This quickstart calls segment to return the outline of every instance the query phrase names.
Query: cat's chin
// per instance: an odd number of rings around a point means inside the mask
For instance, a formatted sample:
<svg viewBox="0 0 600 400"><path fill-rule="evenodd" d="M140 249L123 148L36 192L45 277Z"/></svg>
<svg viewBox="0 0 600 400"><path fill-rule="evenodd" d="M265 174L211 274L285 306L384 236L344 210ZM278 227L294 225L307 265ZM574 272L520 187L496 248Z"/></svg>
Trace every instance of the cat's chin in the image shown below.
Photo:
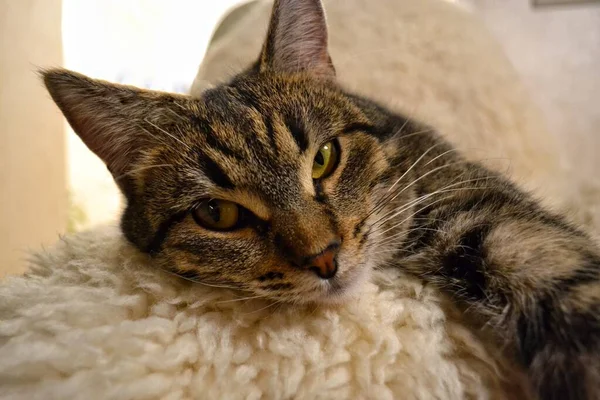
<svg viewBox="0 0 600 400"><path fill-rule="evenodd" d="M345 279L328 281L322 283L322 288L313 298L308 301L313 303L329 305L338 305L343 304L359 295L361 290L369 279L371 271L370 266L364 266L360 268L357 268L356 272L352 274Z"/></svg>

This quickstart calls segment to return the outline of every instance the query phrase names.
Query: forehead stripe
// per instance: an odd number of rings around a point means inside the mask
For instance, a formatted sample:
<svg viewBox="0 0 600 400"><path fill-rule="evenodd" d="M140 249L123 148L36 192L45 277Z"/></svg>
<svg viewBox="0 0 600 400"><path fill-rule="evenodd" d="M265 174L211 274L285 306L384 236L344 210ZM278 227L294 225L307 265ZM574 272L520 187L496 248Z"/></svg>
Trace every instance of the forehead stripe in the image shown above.
<svg viewBox="0 0 600 400"><path fill-rule="evenodd" d="M216 185L222 188L227 189L234 189L235 186L225 171L219 166L220 165L204 153L200 152L199 156L199 160L200 166L204 174Z"/></svg>
<svg viewBox="0 0 600 400"><path fill-rule="evenodd" d="M163 243L172 227L183 220L186 216L188 212L186 211L182 211L177 213L170 216L160 224L157 230L145 249L146 252L152 255L158 253L161 249Z"/></svg>
<svg viewBox="0 0 600 400"><path fill-rule="evenodd" d="M203 118L196 117L192 119L194 124L197 127L199 131L203 132L205 136L206 144L211 147L215 150L225 155L239 160L243 159L243 155L238 154L218 139L209 121Z"/></svg>
<svg viewBox="0 0 600 400"><path fill-rule="evenodd" d="M342 134L349 134L359 132L363 132L371 135L378 136L379 136L379 130L375 127L371 125L362 123L354 123L349 125L344 128Z"/></svg>
<svg viewBox="0 0 600 400"><path fill-rule="evenodd" d="M285 123L289 130L301 153L305 152L307 150L309 143L306 130L303 121L297 116L294 115L285 117Z"/></svg>

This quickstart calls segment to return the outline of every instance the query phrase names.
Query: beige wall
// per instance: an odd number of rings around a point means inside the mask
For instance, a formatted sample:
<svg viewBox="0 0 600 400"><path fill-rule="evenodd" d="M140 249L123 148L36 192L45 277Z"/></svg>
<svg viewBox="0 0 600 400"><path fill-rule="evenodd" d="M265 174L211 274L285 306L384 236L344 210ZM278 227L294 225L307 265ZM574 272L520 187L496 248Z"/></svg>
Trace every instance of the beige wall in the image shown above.
<svg viewBox="0 0 600 400"><path fill-rule="evenodd" d="M557 136L568 157L566 161L574 176L597 180L600 175L600 105L600 4L596 2L570 6L556 6L533 8L528 0L461 0L483 19L489 28L497 37L530 90L533 97L544 113L550 130Z"/></svg>
<svg viewBox="0 0 600 400"><path fill-rule="evenodd" d="M61 26L61 0L0 0L0 276L24 271L28 251L56 241L57 234L65 230L67 216L65 137L63 119L49 98L35 73L36 67L62 65Z"/></svg>

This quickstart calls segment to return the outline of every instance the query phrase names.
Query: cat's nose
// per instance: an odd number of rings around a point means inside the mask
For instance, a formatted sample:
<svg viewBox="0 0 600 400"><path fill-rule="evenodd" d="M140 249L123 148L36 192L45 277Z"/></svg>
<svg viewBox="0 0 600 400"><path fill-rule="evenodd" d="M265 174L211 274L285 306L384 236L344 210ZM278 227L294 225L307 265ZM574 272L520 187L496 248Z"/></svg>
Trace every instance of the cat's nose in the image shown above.
<svg viewBox="0 0 600 400"><path fill-rule="evenodd" d="M333 242L322 252L314 256L307 258L304 264L305 268L314 272L320 279L331 279L337 274L337 262L336 258L340 246L338 242Z"/></svg>

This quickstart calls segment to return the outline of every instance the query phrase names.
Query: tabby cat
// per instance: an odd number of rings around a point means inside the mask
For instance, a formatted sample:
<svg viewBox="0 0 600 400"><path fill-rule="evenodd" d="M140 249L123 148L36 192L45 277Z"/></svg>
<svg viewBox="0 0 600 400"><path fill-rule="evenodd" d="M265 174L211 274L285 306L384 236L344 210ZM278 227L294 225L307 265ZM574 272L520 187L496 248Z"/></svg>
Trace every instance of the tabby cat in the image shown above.
<svg viewBox="0 0 600 400"><path fill-rule="evenodd" d="M435 285L450 296L476 323L489 328L526 371L540 399L583 399L600 397L600 252L588 236L563 218L546 210L504 178L464 159L432 130L338 86L327 48L327 27L320 0L275 0L267 39L257 62L227 83L206 91L200 99L105 83L63 69L43 72L47 89L77 134L107 165L128 202L122 218L122 232L130 242L153 257L158 265L194 282L243 290L268 298L292 303L341 302L362 286L374 268L398 268Z"/></svg>

